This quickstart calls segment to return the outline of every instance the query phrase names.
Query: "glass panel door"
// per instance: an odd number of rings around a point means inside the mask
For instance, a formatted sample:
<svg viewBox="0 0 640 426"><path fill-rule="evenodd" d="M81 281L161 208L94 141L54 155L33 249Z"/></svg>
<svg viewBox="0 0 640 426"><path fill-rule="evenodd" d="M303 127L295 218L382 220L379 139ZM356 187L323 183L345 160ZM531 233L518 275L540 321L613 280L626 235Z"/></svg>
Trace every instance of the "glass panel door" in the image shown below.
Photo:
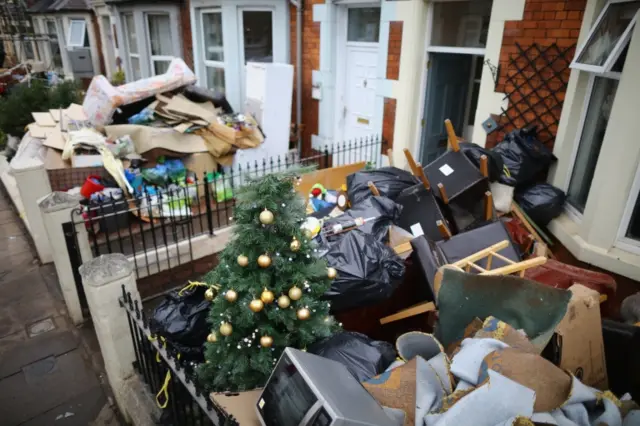
<svg viewBox="0 0 640 426"><path fill-rule="evenodd" d="M239 23L239 27L242 57L242 61L240 62L241 76L240 86L241 90L241 101L243 106L247 96L246 89L246 64L249 62L269 63L274 61L274 38L273 11L268 9L240 9Z"/></svg>

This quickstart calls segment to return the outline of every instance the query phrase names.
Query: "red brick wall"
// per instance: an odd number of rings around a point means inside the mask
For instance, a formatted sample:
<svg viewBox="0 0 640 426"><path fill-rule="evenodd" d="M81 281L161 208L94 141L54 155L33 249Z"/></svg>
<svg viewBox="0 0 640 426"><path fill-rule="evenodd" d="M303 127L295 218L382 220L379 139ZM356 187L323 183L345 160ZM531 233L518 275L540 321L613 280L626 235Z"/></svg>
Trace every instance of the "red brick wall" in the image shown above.
<svg viewBox="0 0 640 426"><path fill-rule="evenodd" d="M387 143L382 147L385 149L389 149L393 148L393 137L395 128L396 110L396 99L390 98L384 98L383 119L382 137L384 142Z"/></svg>
<svg viewBox="0 0 640 426"><path fill-rule="evenodd" d="M499 63L500 67L500 73L496 87L496 92L509 93L514 90L514 84L507 82L507 76L514 76L517 72L514 65L510 64L510 59L518 54L517 43L525 49L535 43L543 48L548 47L555 43L559 48L564 49L576 45L587 0L526 0L523 19L519 21L506 21ZM504 132L495 132L487 136L487 146L491 147L504 138ZM519 85L524 84L523 92L526 97L531 90L522 78L514 82ZM550 128L550 146L552 146L558 126L553 124ZM561 110L565 92L561 91L556 94L561 102L553 107L557 110ZM567 82L570 71L567 66L562 73L562 78ZM540 76L544 79L551 77L552 71L548 69ZM567 58L570 61L575 53L575 47L569 51ZM521 106L519 101L516 107L526 109L524 100Z"/></svg>
<svg viewBox="0 0 640 426"><path fill-rule="evenodd" d="M190 0L183 0L180 5L180 26L181 24L183 58L186 64L194 71L193 51L192 32L190 16Z"/></svg>
<svg viewBox="0 0 640 426"><path fill-rule="evenodd" d="M307 155L311 148L311 135L318 133L318 101L312 98L312 71L320 69L320 22L313 22L313 4L323 4L325 0L309 0L304 2L302 25L302 115L301 119L302 125L302 137L303 155ZM290 6L290 38L291 62L296 67L296 32L297 10L294 6ZM292 109L292 124L296 121L296 88L294 75L294 91ZM295 73L299 72L295 69Z"/></svg>
<svg viewBox="0 0 640 426"><path fill-rule="evenodd" d="M402 39L403 22L399 21L390 22L387 63L386 78L390 80L399 80L399 75L400 59Z"/></svg>
<svg viewBox="0 0 640 426"><path fill-rule="evenodd" d="M402 40L403 22L399 21L392 21L390 25L388 45L387 61L386 78L390 80L399 80L399 75L400 61ZM393 138L395 126L396 110L396 99L388 98L384 98L382 137L386 144L383 148L390 149L393 145Z"/></svg>

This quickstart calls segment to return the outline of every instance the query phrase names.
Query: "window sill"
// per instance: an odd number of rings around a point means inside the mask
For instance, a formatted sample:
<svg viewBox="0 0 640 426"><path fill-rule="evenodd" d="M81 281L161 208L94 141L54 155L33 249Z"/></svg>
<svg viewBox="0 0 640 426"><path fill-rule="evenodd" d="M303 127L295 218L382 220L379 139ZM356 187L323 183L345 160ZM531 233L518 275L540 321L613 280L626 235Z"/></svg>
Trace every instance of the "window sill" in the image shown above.
<svg viewBox="0 0 640 426"><path fill-rule="evenodd" d="M590 244L583 239L579 234L580 228L580 224L575 222L570 215L563 213L549 224L549 229L554 236L579 260L604 269L613 273L625 276L634 280L640 280L640 254L636 254L616 247L606 248L598 247Z"/></svg>

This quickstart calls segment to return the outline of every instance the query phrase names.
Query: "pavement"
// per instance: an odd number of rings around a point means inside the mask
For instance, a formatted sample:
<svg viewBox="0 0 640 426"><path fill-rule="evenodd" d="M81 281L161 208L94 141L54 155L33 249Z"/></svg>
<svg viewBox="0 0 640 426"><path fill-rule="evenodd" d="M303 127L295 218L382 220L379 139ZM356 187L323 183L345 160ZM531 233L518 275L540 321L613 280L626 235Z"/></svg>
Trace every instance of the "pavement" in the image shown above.
<svg viewBox="0 0 640 426"><path fill-rule="evenodd" d="M102 359L93 328L90 322L76 328L70 320L60 290L53 264L40 265L34 248L21 220L17 215L7 194L0 184L0 424L4 426L115 426L123 425L107 382Z"/></svg>

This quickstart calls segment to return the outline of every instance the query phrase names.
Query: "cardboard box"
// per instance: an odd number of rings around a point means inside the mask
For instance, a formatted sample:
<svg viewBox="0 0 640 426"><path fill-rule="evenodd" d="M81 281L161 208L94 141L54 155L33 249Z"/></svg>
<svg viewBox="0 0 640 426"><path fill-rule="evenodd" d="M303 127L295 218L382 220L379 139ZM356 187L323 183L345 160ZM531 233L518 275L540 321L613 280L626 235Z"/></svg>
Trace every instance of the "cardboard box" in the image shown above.
<svg viewBox="0 0 640 426"><path fill-rule="evenodd" d="M565 316L556 328L555 333L550 344L553 349L554 355L552 360L561 368L572 373L584 383L589 386L602 390L608 389L608 380L607 376L600 310L599 293L579 284L575 284L568 289L573 293L567 309Z"/></svg>
<svg viewBox="0 0 640 426"><path fill-rule="evenodd" d="M210 396L212 401L219 406L228 414L234 417L237 423L242 426L261 426L256 409L258 399L262 392L262 388L249 391L236 393L212 393Z"/></svg>

